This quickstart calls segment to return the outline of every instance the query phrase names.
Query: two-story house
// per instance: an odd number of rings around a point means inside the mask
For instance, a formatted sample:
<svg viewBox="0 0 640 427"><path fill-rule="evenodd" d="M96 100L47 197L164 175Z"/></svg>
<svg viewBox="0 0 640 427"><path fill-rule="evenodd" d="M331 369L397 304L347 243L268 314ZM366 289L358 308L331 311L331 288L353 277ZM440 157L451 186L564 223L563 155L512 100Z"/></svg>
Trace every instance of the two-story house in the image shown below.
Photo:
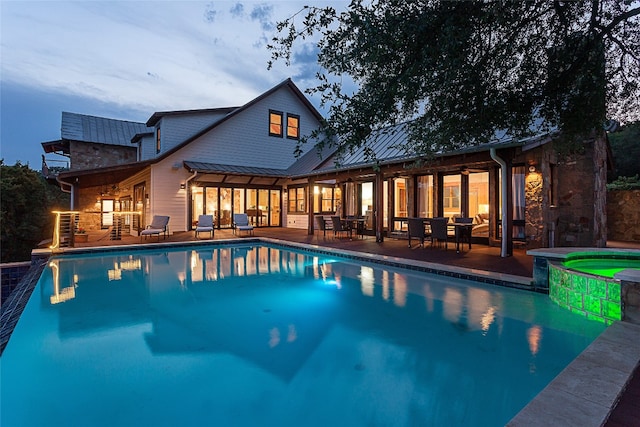
<svg viewBox="0 0 640 427"><path fill-rule="evenodd" d="M407 217L461 216L474 218L474 237L490 244L501 244L504 233L507 254L516 243L531 247L558 245L571 246L602 246L606 240L606 172L608 163L606 134L595 135L583 144L584 152L569 158L559 157L553 147L554 134L543 134L522 141L506 136L490 143L441 154L435 161L416 166L417 155L408 154L397 147L408 138L403 125L375 132L366 143L376 154L376 163L369 161L361 149L340 157L331 146L319 152L312 141L300 145L300 140L319 127L322 116L289 78L241 107L235 107L153 113L146 123L122 122L104 119L96 137L79 134L70 139L63 126L63 140L44 144L45 151L68 149L74 168L57 176L61 186L72 193L72 209L95 214L91 229L111 226L112 211L137 212L125 221L129 231L134 234L150 222L152 215L169 215L171 233L191 230L200 214L212 214L217 228L231 227L232 213L247 213L254 225L300 228L313 232L314 215L334 213L364 217L366 232L380 239L404 229ZM101 163L121 147L134 153L105 165ZM131 130L123 137L115 130L123 126ZM95 152L81 150L82 145L99 147ZM86 115L77 119L91 121Z"/></svg>

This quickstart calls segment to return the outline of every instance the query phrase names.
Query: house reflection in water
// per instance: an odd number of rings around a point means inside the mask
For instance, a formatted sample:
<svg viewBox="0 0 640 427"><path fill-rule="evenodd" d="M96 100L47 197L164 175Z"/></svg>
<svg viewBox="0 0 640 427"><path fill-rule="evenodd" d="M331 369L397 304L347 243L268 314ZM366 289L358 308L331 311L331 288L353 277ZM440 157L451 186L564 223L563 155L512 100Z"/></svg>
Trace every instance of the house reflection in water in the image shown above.
<svg viewBox="0 0 640 427"><path fill-rule="evenodd" d="M233 355L289 382L317 349L328 345L337 330L347 329L366 336L375 330L373 338L418 354L431 353L430 343L446 340L457 340L458 334L450 337L451 330L430 330L430 325L443 319L461 335L476 332L481 333L491 343L503 334L503 312L505 304L502 293L480 288L445 284L432 276L416 276L406 273L301 253L275 247L246 245L239 247L212 247L184 250L177 249L122 255L91 256L52 260L43 285L43 296L59 317L59 334L61 339L90 331L144 324L150 325L143 338L153 354L219 353ZM507 334L519 333L529 344L532 356L537 353L542 330L532 327L524 338L523 331L507 330ZM423 330L424 338L416 343L412 330ZM450 365L452 359L436 362Z"/></svg>

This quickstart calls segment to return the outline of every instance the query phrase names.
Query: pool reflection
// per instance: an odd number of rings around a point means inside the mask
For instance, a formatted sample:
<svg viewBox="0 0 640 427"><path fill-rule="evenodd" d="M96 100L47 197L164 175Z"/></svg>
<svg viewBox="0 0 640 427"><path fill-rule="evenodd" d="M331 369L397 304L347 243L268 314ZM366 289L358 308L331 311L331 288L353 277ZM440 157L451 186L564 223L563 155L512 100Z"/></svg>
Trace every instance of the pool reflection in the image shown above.
<svg viewBox="0 0 640 427"><path fill-rule="evenodd" d="M376 330L385 341L412 348L420 353L425 342L442 339L439 331L428 332L424 342L416 342L411 329L427 329L432 322L446 322L459 334L478 332L486 339L486 345L493 348L505 332L503 320L506 307L502 291L495 292L479 287L455 285L430 276L418 276L370 265L360 265L274 247L249 245L241 247L223 247L136 253L125 255L52 260L49 270L50 280L43 283L43 298L58 311L60 338L88 331L149 322L153 328L143 338L153 353L224 352L243 358L285 379L290 379L337 324L368 333ZM542 330L538 325L517 333L527 342L531 356L539 353Z"/></svg>

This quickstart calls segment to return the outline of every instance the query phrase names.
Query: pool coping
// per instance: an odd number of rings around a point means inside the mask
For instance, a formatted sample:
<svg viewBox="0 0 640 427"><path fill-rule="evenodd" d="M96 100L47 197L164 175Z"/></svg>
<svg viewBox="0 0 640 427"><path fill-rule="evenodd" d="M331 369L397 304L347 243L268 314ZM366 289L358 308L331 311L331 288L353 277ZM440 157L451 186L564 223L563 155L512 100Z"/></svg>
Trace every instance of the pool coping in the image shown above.
<svg viewBox="0 0 640 427"><path fill-rule="evenodd" d="M506 425L513 426L581 425L586 427L603 425L623 393L635 369L640 366L640 326L626 322L617 322L610 326L579 355ZM424 272L531 291L536 291L527 277L504 274L475 269L471 269L383 255L338 249L331 249L320 246L261 237L238 239L203 240L195 242L174 242L136 245L135 250L182 247L221 246L233 243L249 244L262 242L329 255L339 255L352 260L370 262L404 269ZM106 247L90 247L66 249L63 253L53 253L49 250L34 250L32 254L32 267L2 308L2 324L0 334L0 356L6 346L13 329L51 255L78 254L132 250L130 244ZM571 250L567 251L553 251L558 258L564 257Z"/></svg>
<svg viewBox="0 0 640 427"><path fill-rule="evenodd" d="M620 321L611 325L598 337L509 422L507 426L545 427L550 425L557 426L569 426L596 427L604 425L626 388L636 368L640 367L640 325Z"/></svg>

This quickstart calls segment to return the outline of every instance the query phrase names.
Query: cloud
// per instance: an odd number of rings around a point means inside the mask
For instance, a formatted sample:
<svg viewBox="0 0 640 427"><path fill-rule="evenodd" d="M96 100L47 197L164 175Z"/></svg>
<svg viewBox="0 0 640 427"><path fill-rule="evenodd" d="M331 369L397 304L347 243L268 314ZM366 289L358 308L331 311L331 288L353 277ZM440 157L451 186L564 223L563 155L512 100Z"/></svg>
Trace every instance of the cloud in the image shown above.
<svg viewBox="0 0 640 427"><path fill-rule="evenodd" d="M234 18L242 18L244 15L244 5L241 3L236 3L231 7L230 12Z"/></svg>
<svg viewBox="0 0 640 427"><path fill-rule="evenodd" d="M32 87L37 90L52 91L91 98L125 107L153 111L241 105L290 76L309 79L316 73L314 45L305 45L294 54L295 61L290 68L278 62L271 71L266 69L271 54L264 46L273 36L274 22L291 16L305 5L302 1L266 2L65 2L3 2L1 19L2 53L1 73L2 81Z"/></svg>
<svg viewBox="0 0 640 427"><path fill-rule="evenodd" d="M255 5L250 14L251 19L259 22L263 31L271 31L275 28L275 24L271 21L271 17L273 10L273 6L265 4Z"/></svg>
<svg viewBox="0 0 640 427"><path fill-rule="evenodd" d="M1 1L0 34L2 57L0 62L2 155L9 163L20 158L37 166L41 152L40 142L60 138L60 112L69 111L144 122L155 111L235 106L242 105L290 76L303 89L314 84L316 49L312 38L295 49L293 66L288 67L282 62L276 62L271 70L266 69L271 54L264 46L274 35L273 23L288 18L303 8L305 2L295 0L286 2L168 1L68 1L34 2ZM336 2L338 8L347 4ZM311 98L317 107L319 102Z"/></svg>
<svg viewBox="0 0 640 427"><path fill-rule="evenodd" d="M217 14L217 12L214 7L214 3L210 3L206 6L204 14L204 18L206 22L213 23Z"/></svg>

